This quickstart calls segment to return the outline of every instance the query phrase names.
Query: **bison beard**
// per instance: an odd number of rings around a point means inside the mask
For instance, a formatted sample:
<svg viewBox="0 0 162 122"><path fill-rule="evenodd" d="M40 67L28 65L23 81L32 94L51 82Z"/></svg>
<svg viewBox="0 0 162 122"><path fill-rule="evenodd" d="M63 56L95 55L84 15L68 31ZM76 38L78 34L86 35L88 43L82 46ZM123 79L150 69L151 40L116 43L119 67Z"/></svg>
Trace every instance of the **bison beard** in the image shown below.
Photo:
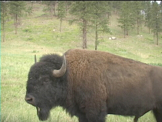
<svg viewBox="0 0 162 122"><path fill-rule="evenodd" d="M162 122L162 68L160 67L148 65L140 62L118 56L106 52L75 49L73 49L66 52L62 57L54 54L52 55L46 55L41 58L39 62L35 63L30 69L28 76L26 96L25 98L26 102L36 107L37 113L40 120L46 120L49 116L50 110L57 106L61 106L72 116L77 116L80 122L105 122L105 118L107 114L111 114L129 116L135 116L134 122L137 122L139 117L140 117L149 111L152 110L156 119L156 122Z"/></svg>
<svg viewBox="0 0 162 122"><path fill-rule="evenodd" d="M36 107L37 111L37 114L40 120L44 121L45 119L46 121L49 116L49 112L50 110L46 108L42 109L38 107Z"/></svg>

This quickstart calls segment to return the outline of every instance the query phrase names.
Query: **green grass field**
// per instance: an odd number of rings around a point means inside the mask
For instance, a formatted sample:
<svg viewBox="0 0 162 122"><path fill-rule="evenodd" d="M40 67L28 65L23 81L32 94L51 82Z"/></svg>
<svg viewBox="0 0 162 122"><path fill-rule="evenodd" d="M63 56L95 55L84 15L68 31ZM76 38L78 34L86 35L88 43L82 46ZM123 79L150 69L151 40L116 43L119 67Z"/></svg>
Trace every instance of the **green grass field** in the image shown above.
<svg viewBox="0 0 162 122"><path fill-rule="evenodd" d="M32 106L26 103L24 99L26 90L26 85L27 77L30 66L34 64L34 56L36 53L38 60L43 54L56 53L61 54L67 50L73 48L81 48L81 34L79 29L77 25L69 25L67 21L63 21L63 25L61 34L59 31L59 20L56 18L51 18L44 14L40 5L37 5L37 11L35 10L32 16L23 17L21 21L23 23L19 26L17 35L14 34L14 27L12 21L7 22L6 27L6 41L1 43L1 122L39 122L38 118L36 114L36 109ZM117 40L108 40L110 34L100 34L100 43L98 47L98 50L106 51L125 57L140 61L146 63L157 65L162 65L162 38L160 38L158 47L154 41L152 35L147 33L147 29L143 27L142 37L138 37L135 33L135 30L132 30L132 32L128 37L124 38L123 37L121 29L117 25L116 16L111 16L111 23L110 27L113 31L113 35L117 37ZM75 117L72 118L59 107L57 107L51 111L51 116L47 122L78 122L78 119ZM107 115L107 122L132 122L134 117L125 117L121 116ZM139 119L139 122L155 122L154 118L151 112L149 112ZM88 33L88 49L94 49L94 34L90 30ZM54 28L57 31L53 31Z"/></svg>

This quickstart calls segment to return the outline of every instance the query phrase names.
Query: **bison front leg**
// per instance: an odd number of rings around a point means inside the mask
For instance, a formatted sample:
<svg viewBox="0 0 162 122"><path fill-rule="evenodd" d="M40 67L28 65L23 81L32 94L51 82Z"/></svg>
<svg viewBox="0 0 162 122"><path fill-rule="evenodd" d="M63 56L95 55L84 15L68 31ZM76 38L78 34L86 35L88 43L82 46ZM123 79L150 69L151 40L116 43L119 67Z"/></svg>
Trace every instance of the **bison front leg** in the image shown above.
<svg viewBox="0 0 162 122"><path fill-rule="evenodd" d="M86 116L88 120L88 122L105 122L106 113L104 112L99 113L89 112L91 113L87 113Z"/></svg>
<svg viewBox="0 0 162 122"><path fill-rule="evenodd" d="M105 105L104 107L103 107L99 109L96 108L98 107L88 108L88 110L86 112L86 117L88 120L88 122L105 122L105 120L107 113Z"/></svg>
<svg viewBox="0 0 162 122"><path fill-rule="evenodd" d="M87 117L79 117L79 122L87 122L89 121L85 118Z"/></svg>
<svg viewBox="0 0 162 122"><path fill-rule="evenodd" d="M134 122L138 122L138 118L140 117L135 116L134 121Z"/></svg>
<svg viewBox="0 0 162 122"><path fill-rule="evenodd" d="M88 122L88 120L85 115L86 114L79 114L78 119L79 117L79 122Z"/></svg>
<svg viewBox="0 0 162 122"><path fill-rule="evenodd" d="M154 109L153 112L156 119L156 122L162 122L162 109Z"/></svg>

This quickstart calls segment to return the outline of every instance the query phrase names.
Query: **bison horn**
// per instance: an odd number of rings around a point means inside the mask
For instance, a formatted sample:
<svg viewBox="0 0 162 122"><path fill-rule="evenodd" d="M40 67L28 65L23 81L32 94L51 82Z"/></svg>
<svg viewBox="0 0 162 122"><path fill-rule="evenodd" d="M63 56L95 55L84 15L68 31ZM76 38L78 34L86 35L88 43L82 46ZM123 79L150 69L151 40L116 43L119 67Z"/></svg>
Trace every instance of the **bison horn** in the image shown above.
<svg viewBox="0 0 162 122"><path fill-rule="evenodd" d="M58 70L53 70L53 75L56 77L60 77L64 75L66 71L66 58L64 54L63 58L63 62L61 68Z"/></svg>

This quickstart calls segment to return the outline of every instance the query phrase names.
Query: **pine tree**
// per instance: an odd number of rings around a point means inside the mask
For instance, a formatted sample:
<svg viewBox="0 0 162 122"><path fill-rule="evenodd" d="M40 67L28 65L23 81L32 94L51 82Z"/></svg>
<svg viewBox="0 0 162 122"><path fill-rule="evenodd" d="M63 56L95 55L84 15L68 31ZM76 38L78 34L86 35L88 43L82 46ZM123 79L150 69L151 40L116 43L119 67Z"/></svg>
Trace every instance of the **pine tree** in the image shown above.
<svg viewBox="0 0 162 122"><path fill-rule="evenodd" d="M120 25L117 25L123 29L124 39L125 37L125 36L129 34L129 31L132 27L133 29L134 22L135 22L133 18L132 9L131 10L132 6L132 2L128 1L122 1L121 4L121 9L119 17L118 22Z"/></svg>
<svg viewBox="0 0 162 122"><path fill-rule="evenodd" d="M57 7L58 13L58 17L60 20L60 31L61 33L61 28L63 19L66 17L66 6L65 1L58 1L58 9Z"/></svg>
<svg viewBox="0 0 162 122"><path fill-rule="evenodd" d="M161 32L162 24L160 16L160 5L155 1L153 2L152 2L151 17L151 29L153 33L155 38L156 38L156 43L158 46L159 32Z"/></svg>
<svg viewBox="0 0 162 122"><path fill-rule="evenodd" d="M145 26L147 26L149 30L149 34L150 33L151 27L151 2L149 1L145 1L144 5L145 5L144 9L145 13Z"/></svg>
<svg viewBox="0 0 162 122"><path fill-rule="evenodd" d="M72 3L72 1L66 1L68 0L65 1L66 11L66 17L68 14L68 12Z"/></svg>
<svg viewBox="0 0 162 122"><path fill-rule="evenodd" d="M141 25L142 27L143 17L143 13L142 15L143 10L142 5L143 5L143 1L133 1L132 4L133 8L132 6L133 17L135 21L136 24L137 34L141 33L139 32L140 30Z"/></svg>
<svg viewBox="0 0 162 122"><path fill-rule="evenodd" d="M47 12L45 11L49 12L49 13L52 19L53 16L56 16L56 7L57 1L43 1L43 3L45 6L44 11Z"/></svg>
<svg viewBox="0 0 162 122"><path fill-rule="evenodd" d="M110 18L113 8L113 2L111 1L104 1L103 3L103 0L101 4L104 3L104 5L103 6L107 15L108 19Z"/></svg>
<svg viewBox="0 0 162 122"><path fill-rule="evenodd" d="M160 3L160 18L161 28L160 32L161 30L161 35L162 33L162 0Z"/></svg>
<svg viewBox="0 0 162 122"><path fill-rule="evenodd" d="M70 8L69 13L75 17L73 18L69 21L70 23L71 24L75 22L76 23L79 25L82 31L82 43L83 41L82 47L83 49L87 48L87 31L89 20L90 14L89 14L91 10L90 9L91 4L89 3L92 1L74 1L76 2L72 2L72 4Z"/></svg>
<svg viewBox="0 0 162 122"><path fill-rule="evenodd" d="M25 2L21 1L10 1L10 13L14 19L15 33L16 34L17 34L18 22L18 21L23 14L23 12L25 9Z"/></svg>
<svg viewBox="0 0 162 122"><path fill-rule="evenodd" d="M1 8L1 22L3 35L3 39L2 39L4 43L5 39L5 27L6 21L8 14L8 2L2 2L1 0L0 4Z"/></svg>
<svg viewBox="0 0 162 122"><path fill-rule="evenodd" d="M123 1L110 1L112 4L113 12L118 15L119 11L120 13L121 5Z"/></svg>
<svg viewBox="0 0 162 122"><path fill-rule="evenodd" d="M31 1L30 3L27 2L25 3L29 5L26 7L26 11L27 15L31 15L33 12L33 3L35 2Z"/></svg>
<svg viewBox="0 0 162 122"><path fill-rule="evenodd" d="M95 2L91 2L91 8L90 6L91 12L90 10L91 14L90 12L91 27L94 28L95 32L95 50L97 50L97 47L99 43L98 38L99 32L110 32L108 26L107 10L108 5L107 2L103 1L93 1ZM110 12L109 9L108 12Z"/></svg>

